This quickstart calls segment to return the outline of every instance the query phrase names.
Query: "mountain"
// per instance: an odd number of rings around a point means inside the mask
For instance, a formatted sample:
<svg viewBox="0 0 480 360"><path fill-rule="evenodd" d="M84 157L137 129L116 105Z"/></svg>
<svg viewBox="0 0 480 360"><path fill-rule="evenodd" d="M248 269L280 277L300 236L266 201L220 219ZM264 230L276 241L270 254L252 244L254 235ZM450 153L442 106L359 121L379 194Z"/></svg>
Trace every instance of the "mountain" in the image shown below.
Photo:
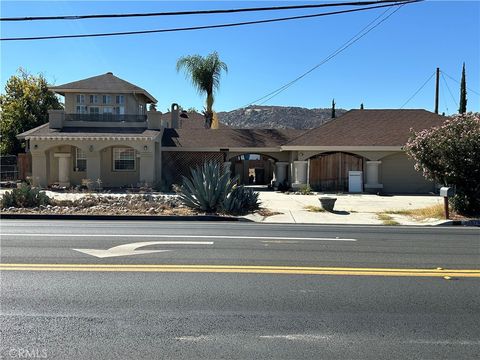
<svg viewBox="0 0 480 360"><path fill-rule="evenodd" d="M298 107L270 106L257 106L253 105L245 108L242 108L227 112L220 112L217 114L220 122L232 128L275 128L308 129L317 127L330 120L331 112L331 108L324 108L310 109ZM336 109L336 115L337 117L345 113L348 110L340 109Z"/></svg>

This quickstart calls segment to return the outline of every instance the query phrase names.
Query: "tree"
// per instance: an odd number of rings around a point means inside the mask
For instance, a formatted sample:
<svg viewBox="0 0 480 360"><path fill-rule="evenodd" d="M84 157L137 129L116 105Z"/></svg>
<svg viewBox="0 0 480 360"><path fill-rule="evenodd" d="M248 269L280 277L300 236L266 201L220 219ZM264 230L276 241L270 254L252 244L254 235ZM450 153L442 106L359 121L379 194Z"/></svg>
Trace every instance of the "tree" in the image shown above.
<svg viewBox="0 0 480 360"><path fill-rule="evenodd" d="M468 214L480 214L480 113L465 113L449 118L440 126L413 133L405 147L406 152L415 161L415 169L422 172L427 179L433 180L445 185L454 186L456 194L452 200L452 205L457 212Z"/></svg>
<svg viewBox="0 0 480 360"><path fill-rule="evenodd" d="M362 111L364 109L364 105L365 104L361 103L360 108Z"/></svg>
<svg viewBox="0 0 480 360"><path fill-rule="evenodd" d="M206 95L206 107L204 112L205 120L205 128L212 128L213 114L214 92L219 88L221 73L223 71L227 72L228 68L226 64L220 60L217 52L214 52L205 57L198 55L185 56L180 58L177 62L177 72L183 69L187 77L189 77L192 83L199 93Z"/></svg>
<svg viewBox="0 0 480 360"><path fill-rule="evenodd" d="M465 63L463 63L462 73L461 80L460 92L459 113L461 114L466 113L467 109L467 97L466 84Z"/></svg>
<svg viewBox="0 0 480 360"><path fill-rule="evenodd" d="M336 117L335 110L335 106L336 104L333 98L332 101L332 105L331 114L331 118L335 118Z"/></svg>
<svg viewBox="0 0 480 360"><path fill-rule="evenodd" d="M5 86L5 94L0 94L0 130L2 135L0 143L0 152L3 154L16 154L22 151L22 144L16 137L18 134L48 122L48 109L61 109L62 106L53 92L49 90L47 82L43 75L34 76L19 68L18 74L10 77Z"/></svg>

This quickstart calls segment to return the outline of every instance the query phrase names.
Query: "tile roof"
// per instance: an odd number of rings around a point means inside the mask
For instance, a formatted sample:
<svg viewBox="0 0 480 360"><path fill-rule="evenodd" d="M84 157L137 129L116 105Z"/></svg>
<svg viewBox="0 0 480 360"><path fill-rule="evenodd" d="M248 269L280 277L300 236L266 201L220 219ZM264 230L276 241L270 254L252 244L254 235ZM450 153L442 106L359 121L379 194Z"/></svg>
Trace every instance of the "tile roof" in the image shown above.
<svg viewBox="0 0 480 360"><path fill-rule="evenodd" d="M410 129L417 131L433 127L442 124L446 118L431 112L421 109L409 109L403 110L393 109L377 110L351 110L341 116L305 133L289 142L286 146L404 146L408 139L410 134Z"/></svg>
<svg viewBox="0 0 480 360"><path fill-rule="evenodd" d="M165 129L162 139L162 146L170 147L193 148L234 148L239 147L244 148L257 147L261 148L270 147L280 147L296 137L304 133L304 130L281 129L191 129Z"/></svg>
<svg viewBox="0 0 480 360"><path fill-rule="evenodd" d="M79 91L89 92L94 91L105 92L138 93L143 94L151 102L155 103L158 101L144 89L138 86L124 80L114 75L110 72L100 75L76 81L57 86L50 87L50 89L62 95L66 92Z"/></svg>
<svg viewBox="0 0 480 360"><path fill-rule="evenodd" d="M47 123L18 135L18 138L22 139L28 137L39 137L57 139L61 139L66 138L70 139L77 138L97 138L99 139L111 137L131 138L134 139L143 138L152 140L162 132L158 130L151 130L144 128L127 128L99 127L65 127L59 130L49 128L49 124Z"/></svg>

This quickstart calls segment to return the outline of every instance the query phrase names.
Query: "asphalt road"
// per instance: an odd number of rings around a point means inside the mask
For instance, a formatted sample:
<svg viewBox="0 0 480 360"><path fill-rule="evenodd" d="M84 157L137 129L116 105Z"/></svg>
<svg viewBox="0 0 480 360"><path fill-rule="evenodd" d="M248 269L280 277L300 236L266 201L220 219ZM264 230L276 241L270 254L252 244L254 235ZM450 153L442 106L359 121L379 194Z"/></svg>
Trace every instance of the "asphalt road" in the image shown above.
<svg viewBox="0 0 480 360"><path fill-rule="evenodd" d="M480 272L472 271L480 269L480 230L476 228L373 227L280 225L237 223L27 221L1 220L1 281L0 356L6 359L21 358L76 359L403 359L471 359L480 357ZM442 271L456 271L451 280L444 279ZM385 274L369 273L369 269L385 269Z"/></svg>

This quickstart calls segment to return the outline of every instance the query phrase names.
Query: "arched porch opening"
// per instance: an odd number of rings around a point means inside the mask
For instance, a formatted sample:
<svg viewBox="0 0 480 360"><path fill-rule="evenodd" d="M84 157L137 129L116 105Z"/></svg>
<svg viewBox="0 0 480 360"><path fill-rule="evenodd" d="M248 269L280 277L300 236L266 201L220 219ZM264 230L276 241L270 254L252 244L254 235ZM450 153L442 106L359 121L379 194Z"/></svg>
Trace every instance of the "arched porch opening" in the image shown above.
<svg viewBox="0 0 480 360"><path fill-rule="evenodd" d="M239 183L245 185L270 185L274 177L275 163L278 160L270 156L259 153L245 153L243 154L234 156L229 159L232 176L239 176Z"/></svg>
<svg viewBox="0 0 480 360"><path fill-rule="evenodd" d="M311 188L316 191L329 192L363 192L364 177L365 169L364 171L365 164L368 159L362 156L356 154L345 152L325 152L314 156L309 159L310 166L309 169L309 183Z"/></svg>

